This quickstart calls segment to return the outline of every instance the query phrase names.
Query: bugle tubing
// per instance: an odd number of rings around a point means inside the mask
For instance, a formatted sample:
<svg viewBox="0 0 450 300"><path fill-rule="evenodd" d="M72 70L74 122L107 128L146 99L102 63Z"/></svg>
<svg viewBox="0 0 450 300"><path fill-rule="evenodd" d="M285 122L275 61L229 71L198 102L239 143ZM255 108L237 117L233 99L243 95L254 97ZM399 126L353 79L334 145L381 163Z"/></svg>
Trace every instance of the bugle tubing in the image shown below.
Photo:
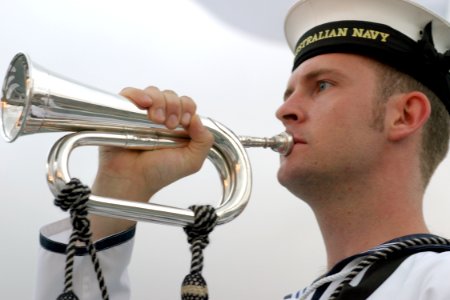
<svg viewBox="0 0 450 300"><path fill-rule="evenodd" d="M25 53L18 53L11 62L7 71L3 85L0 110L1 116L2 133L6 141L11 142L23 135L47 132L75 132L59 139L50 150L47 163L47 180L50 190L56 196L71 178L68 169L68 161L72 150L79 146L92 145L106 145L145 150L184 146L189 136L180 128L170 130L148 120L146 111L138 108L125 97L100 90L53 73L34 63ZM221 178L223 189L223 197L216 209L219 224L230 221L240 214L248 202L251 192L252 183L250 162L245 147L257 147L270 148L284 155L288 154L293 144L292 137L286 132L270 138L260 138L245 136L238 136L222 124L209 118L201 117L203 123L213 134L215 142L207 157L214 165ZM149 203L139 203L91 195L88 204L89 211L96 214L175 225L184 226L193 222L193 213L188 209Z"/></svg>

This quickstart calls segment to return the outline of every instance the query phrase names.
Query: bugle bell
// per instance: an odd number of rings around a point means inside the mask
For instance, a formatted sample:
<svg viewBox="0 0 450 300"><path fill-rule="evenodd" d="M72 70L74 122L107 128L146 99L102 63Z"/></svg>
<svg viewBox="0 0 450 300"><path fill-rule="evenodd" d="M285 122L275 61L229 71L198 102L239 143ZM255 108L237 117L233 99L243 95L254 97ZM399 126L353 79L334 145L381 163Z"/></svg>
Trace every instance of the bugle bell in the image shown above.
<svg viewBox="0 0 450 300"><path fill-rule="evenodd" d="M145 150L184 146L188 138L182 129L169 130L148 120L146 111L138 108L125 97L100 90L57 75L36 64L25 53L18 53L10 63L2 88L1 111L1 119L2 133L6 141L11 142L21 135L48 132L68 131L73 133L65 136L56 142L50 151L47 163L47 181L52 192L56 196L71 178L68 169L68 160L72 150L78 146L93 145L106 145ZM242 212L250 197L252 182L250 161L244 147L268 147L282 154L287 154L292 146L292 137L285 132L271 138L258 138L236 135L220 123L209 118L202 117L202 122L213 134L215 142L208 156L220 175L223 188L223 197L216 210L219 225L230 221ZM193 222L193 212L188 209L150 203L140 203L91 195L88 202L88 208L91 213L137 220L184 226Z"/></svg>

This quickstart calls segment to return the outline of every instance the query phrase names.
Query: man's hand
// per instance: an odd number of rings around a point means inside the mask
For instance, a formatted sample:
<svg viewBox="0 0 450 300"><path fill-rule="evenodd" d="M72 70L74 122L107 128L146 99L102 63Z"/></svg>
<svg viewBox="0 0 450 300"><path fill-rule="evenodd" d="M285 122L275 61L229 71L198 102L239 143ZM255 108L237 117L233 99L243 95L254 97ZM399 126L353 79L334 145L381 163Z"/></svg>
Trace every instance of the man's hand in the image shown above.
<svg viewBox="0 0 450 300"><path fill-rule="evenodd" d="M191 98L184 96L180 97L172 91L161 91L155 87L149 87L143 90L132 88L126 88L120 93L141 108L147 110L149 120L157 124L163 124L169 129L173 129L179 126L183 127L191 139L186 147L147 151L134 150L112 147L101 147L99 155L99 167L92 191L95 195L131 201L147 202L157 191L179 179L197 172L203 164L214 141L211 133L203 126L199 117L196 113L196 106ZM136 222L131 221L91 215L92 228L95 240L99 238L127 229Z"/></svg>

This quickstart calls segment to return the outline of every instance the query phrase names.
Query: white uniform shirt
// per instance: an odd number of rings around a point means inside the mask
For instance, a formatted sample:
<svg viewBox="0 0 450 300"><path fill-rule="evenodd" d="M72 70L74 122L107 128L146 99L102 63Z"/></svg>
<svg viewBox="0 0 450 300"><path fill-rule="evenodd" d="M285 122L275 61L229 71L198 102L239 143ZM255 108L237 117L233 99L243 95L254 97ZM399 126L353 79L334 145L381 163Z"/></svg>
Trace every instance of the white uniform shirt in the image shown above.
<svg viewBox="0 0 450 300"><path fill-rule="evenodd" d="M368 299L373 300L385 300L389 299L402 300L450 300L450 251L440 253L431 251L427 251L414 254L405 259L395 271L372 293ZM56 299L63 291L64 287L65 250L71 231L70 224L67 219L46 226L41 231L41 246L38 269L38 275L34 300L40 300ZM131 299L130 287L128 278L127 269L131 257L135 227L127 231L96 242L98 256L111 300L127 300ZM322 277L306 288L283 298L285 300L303 299L312 300L327 300L339 284L357 264L369 254L384 247L382 245L363 253L346 259L339 263L329 273ZM73 280L74 290L80 300L96 300L101 299L100 291L90 256L84 251L75 258ZM362 270L349 284L356 287L361 281L367 269Z"/></svg>
<svg viewBox="0 0 450 300"><path fill-rule="evenodd" d="M440 249L441 250L418 252L407 257L393 272L367 299L372 300L385 300L389 299L400 300L450 300L450 246L432 246L429 248ZM283 300L296 300L300 299L309 300L324 300L329 298L338 286L350 272L360 262L369 255L381 249L386 248L385 245L390 245L394 242L389 242L361 254L356 255L346 259L339 263L328 273L312 283L311 285L295 293L286 296ZM349 284L353 287L358 286L366 273L370 267L366 267ZM430 235L416 235L408 237L422 236L425 237ZM443 249L447 249L447 252L439 252ZM401 240L407 237L394 240L394 241Z"/></svg>
<svg viewBox="0 0 450 300"><path fill-rule="evenodd" d="M64 291L65 258L66 260L65 248L70 236L71 230L71 225L68 219L45 226L41 231L41 246L39 256L36 288L34 294L34 300L47 300L56 299ZM109 295L110 300L126 300L131 299L130 292L130 287L127 270L128 265L130 261L133 245L135 228L134 228L116 235L108 237L95 243L98 256ZM74 291L80 300L97 300L102 299L97 279L90 256L84 251L77 250L77 255L74 262L73 285Z"/></svg>

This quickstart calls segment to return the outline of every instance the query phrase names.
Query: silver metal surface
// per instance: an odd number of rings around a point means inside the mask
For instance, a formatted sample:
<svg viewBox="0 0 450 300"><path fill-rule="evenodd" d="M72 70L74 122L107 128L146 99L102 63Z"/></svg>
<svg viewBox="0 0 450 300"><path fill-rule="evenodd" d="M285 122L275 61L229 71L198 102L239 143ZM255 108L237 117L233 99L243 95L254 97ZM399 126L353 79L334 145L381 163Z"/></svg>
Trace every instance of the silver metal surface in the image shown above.
<svg viewBox="0 0 450 300"><path fill-rule="evenodd" d="M37 133L67 131L76 133L65 136L55 143L49 154L47 166L47 177L49 186L55 197L71 178L68 169L68 161L72 150L77 147L88 145L106 145L146 150L152 150L173 147L183 147L189 139L183 129L169 130L148 120L146 111L138 108L126 98L119 95L109 93L74 81L53 73L31 61L26 54L19 53L13 59L9 67L3 84L0 110L2 133L6 141L13 142L18 136ZM216 208L219 224L229 222L242 212L250 197L252 183L250 162L244 147L257 147L270 148L284 155L288 155L293 143L292 136L284 132L271 138L240 137L221 124L209 118L202 117L202 122L214 135L215 141L208 158L215 166L220 175L223 187L223 196L220 205ZM91 195L88 206L91 213L125 218L141 221L149 221L167 224L184 226L193 222L193 214L191 210L149 203L139 203L107 198Z"/></svg>

